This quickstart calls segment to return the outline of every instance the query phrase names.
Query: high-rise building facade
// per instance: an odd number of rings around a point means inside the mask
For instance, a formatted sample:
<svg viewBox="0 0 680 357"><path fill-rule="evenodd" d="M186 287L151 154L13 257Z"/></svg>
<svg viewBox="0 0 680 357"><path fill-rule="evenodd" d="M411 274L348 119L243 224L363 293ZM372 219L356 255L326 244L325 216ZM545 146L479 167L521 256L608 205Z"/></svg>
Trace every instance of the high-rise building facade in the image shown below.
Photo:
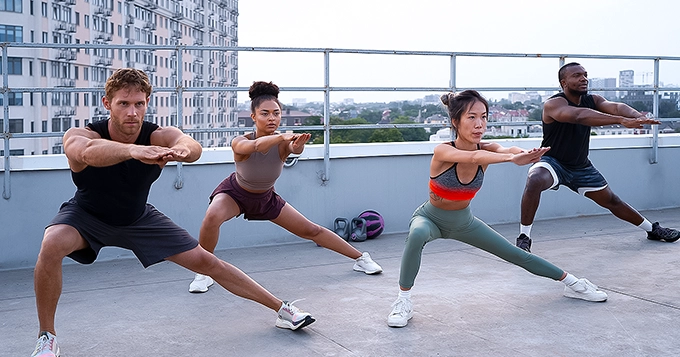
<svg viewBox="0 0 680 357"><path fill-rule="evenodd" d="M238 0L133 0L71 0L47 1L0 0L0 41L36 44L58 44L59 48L33 47L9 47L7 56L8 88L39 88L31 92L8 92L5 98L0 93L0 106L5 99L9 107L10 133L39 133L62 132L72 127L82 127L91 122L108 118L108 112L101 103L105 81L115 69L123 67L139 68L147 73L155 90L151 97L145 119L160 125L172 125L187 129L231 127L238 125L237 94L224 88L237 86L238 52L220 50L186 49L180 46L237 46ZM11 139L11 155L30 155L63 153L61 137ZM233 133L221 132L191 133L205 147L227 146ZM79 49L74 45L97 45ZM198 87L206 90L184 90ZM41 93L40 88L51 89Z"/></svg>

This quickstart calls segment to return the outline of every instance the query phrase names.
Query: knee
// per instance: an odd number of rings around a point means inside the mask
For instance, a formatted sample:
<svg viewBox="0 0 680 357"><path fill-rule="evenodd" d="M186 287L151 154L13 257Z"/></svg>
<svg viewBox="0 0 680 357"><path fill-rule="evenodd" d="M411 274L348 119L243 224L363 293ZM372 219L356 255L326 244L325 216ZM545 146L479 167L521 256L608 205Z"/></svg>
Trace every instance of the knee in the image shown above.
<svg viewBox="0 0 680 357"><path fill-rule="evenodd" d="M38 258L39 261L48 261L46 260L60 261L69 254L78 249L77 241L67 229L52 227L49 228L55 228L46 230L42 241Z"/></svg>
<svg viewBox="0 0 680 357"><path fill-rule="evenodd" d="M535 173L530 173L527 179L524 192L530 194L539 194L550 186L552 182L552 177L548 174L548 176Z"/></svg>
<svg viewBox="0 0 680 357"><path fill-rule="evenodd" d="M323 228L317 224L311 222L307 224L301 229L300 236L303 238L312 238L317 236L322 233Z"/></svg>
<svg viewBox="0 0 680 357"><path fill-rule="evenodd" d="M427 242L430 237L430 230L425 227L411 227L408 235L406 241L406 246L420 247L424 246Z"/></svg>

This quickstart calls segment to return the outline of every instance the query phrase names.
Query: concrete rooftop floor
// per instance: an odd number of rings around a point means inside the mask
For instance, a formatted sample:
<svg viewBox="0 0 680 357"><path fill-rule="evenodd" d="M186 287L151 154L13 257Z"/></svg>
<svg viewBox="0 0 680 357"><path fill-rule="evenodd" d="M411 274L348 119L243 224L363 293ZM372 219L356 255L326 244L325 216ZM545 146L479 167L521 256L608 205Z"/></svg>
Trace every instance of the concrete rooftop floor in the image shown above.
<svg viewBox="0 0 680 357"><path fill-rule="evenodd" d="M191 294L186 291L194 274L167 261L145 269L134 259L99 262L89 266L65 264L63 291L57 313L56 327L63 356L310 356L680 356L680 340L676 336L680 323L680 244L648 241L644 232L610 215L536 221L533 231L534 252L577 276L588 278L609 294L608 302L594 303L562 297L563 284L532 275L485 252L452 240L438 240L425 247L422 267L413 291L415 315L406 328L397 329L386 326L386 317L397 294L399 265L405 234L391 234L354 244L359 250L369 251L385 272L371 277L352 270L351 260L303 240L295 244L217 251L219 257L237 266L277 296L287 300L306 298L296 305L313 314L317 322L297 332L274 327L275 313L253 302L238 298L215 284L206 294ZM30 356L38 330L31 269L0 271L0 356ZM660 221L663 226L680 228L680 208L642 212L651 221ZM519 224L493 225L498 231L514 242Z"/></svg>

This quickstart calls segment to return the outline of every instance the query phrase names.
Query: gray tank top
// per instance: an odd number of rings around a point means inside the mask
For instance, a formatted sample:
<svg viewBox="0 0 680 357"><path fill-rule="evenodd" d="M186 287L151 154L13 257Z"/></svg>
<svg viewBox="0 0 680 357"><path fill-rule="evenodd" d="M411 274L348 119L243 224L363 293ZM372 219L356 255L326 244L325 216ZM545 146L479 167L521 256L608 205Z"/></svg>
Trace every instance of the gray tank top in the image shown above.
<svg viewBox="0 0 680 357"><path fill-rule="evenodd" d="M250 191L265 191L273 187L275 183L282 171L284 163L280 158L278 145L270 148L268 152L264 153L255 152L251 154L248 159L239 162L235 162L237 183L243 188Z"/></svg>

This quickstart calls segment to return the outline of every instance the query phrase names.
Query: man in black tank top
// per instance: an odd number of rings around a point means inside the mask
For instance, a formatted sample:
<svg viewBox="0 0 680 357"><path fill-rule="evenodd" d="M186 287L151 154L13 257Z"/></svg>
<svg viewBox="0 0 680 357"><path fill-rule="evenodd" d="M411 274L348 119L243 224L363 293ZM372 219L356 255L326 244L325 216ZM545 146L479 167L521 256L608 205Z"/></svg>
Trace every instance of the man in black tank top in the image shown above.
<svg viewBox="0 0 680 357"><path fill-rule="evenodd" d="M145 268L166 259L195 272L207 275L236 295L245 296L278 312L277 326L283 320L286 327L294 330L315 322L311 315L274 296L237 268L219 259L199 246L196 239L147 202L150 187L168 162L194 162L201 156L202 150L200 144L174 127L161 127L143 120L152 89L146 73L135 69L119 69L107 80L103 105L110 113L110 119L91 124L86 128L71 128L65 134L63 140L64 149L77 191L72 199L62 205L59 212L46 228L34 273L37 311L40 327L38 340L33 356L59 356L54 320L61 291L61 263L66 255L84 265L94 262L100 249L106 246L116 246L132 250Z"/></svg>
<svg viewBox="0 0 680 357"><path fill-rule="evenodd" d="M646 231L648 239L668 242L674 242L680 238L678 230L661 227L658 222L652 224L637 211L614 194L601 174L592 164L588 158L591 127L616 124L629 128L641 128L646 124L659 124L659 121L647 117L625 104L608 101L600 95L587 93L588 82L586 69L578 63L572 62L561 67L557 75L563 92L556 94L546 101L543 110L543 141L540 147L550 147L549 151L535 164L530 168L521 203L521 211L520 234L515 245L529 252L531 245L530 232L539 203L541 193L548 189L556 189L561 185L566 186L612 212L615 216L632 224Z"/></svg>

